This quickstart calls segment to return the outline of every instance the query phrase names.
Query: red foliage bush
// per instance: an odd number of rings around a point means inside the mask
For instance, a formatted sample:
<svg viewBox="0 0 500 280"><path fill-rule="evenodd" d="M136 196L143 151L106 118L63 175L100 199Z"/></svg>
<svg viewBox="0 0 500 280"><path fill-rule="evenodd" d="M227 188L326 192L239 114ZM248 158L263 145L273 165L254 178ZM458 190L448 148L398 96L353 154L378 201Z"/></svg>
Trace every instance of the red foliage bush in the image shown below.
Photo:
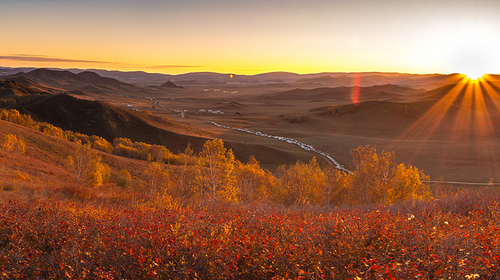
<svg viewBox="0 0 500 280"><path fill-rule="evenodd" d="M266 205L238 206L217 202L166 209L158 207L129 206L51 201L11 202L0 204L0 278L121 278L183 279L194 278L213 279L230 278L265 279L274 278L321 279L408 279L418 277L422 279L449 278L453 279L478 277L482 278L499 278L500 244L498 193L471 196L478 201L477 207L471 207L470 203L462 203L466 198L444 198L440 201L422 202L387 208L332 210L326 208L306 209L286 209Z"/></svg>

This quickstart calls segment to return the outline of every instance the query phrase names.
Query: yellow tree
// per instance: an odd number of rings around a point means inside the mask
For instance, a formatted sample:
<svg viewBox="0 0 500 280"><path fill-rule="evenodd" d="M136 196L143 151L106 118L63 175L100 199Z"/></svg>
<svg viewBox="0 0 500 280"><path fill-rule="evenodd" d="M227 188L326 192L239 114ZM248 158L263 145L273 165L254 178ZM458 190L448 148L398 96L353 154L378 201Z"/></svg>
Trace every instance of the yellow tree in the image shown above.
<svg viewBox="0 0 500 280"><path fill-rule="evenodd" d="M192 194L190 189L191 183L195 175L195 169L192 165L196 163L196 158L194 152L189 143L184 152L178 155L177 162L182 166L178 170L177 176L177 180L178 194L182 196L187 196Z"/></svg>
<svg viewBox="0 0 500 280"><path fill-rule="evenodd" d="M109 167L101 162L101 157L96 151L92 149L88 146L80 146L77 150L73 155L69 155L67 159L68 164L68 168L75 178L78 184L81 185L94 187L98 187L102 185L104 180L109 177L110 172Z"/></svg>
<svg viewBox="0 0 500 280"><path fill-rule="evenodd" d="M23 140L15 135L11 134L7 134L4 138L3 145L3 150L19 155L19 154L23 154L25 151L25 145Z"/></svg>
<svg viewBox="0 0 500 280"><path fill-rule="evenodd" d="M132 177L130 173L126 169L122 169L120 172L120 173L119 177L117 181L117 185L121 186L125 188L129 188L131 184L132 180Z"/></svg>
<svg viewBox="0 0 500 280"><path fill-rule="evenodd" d="M354 202L363 203L377 203L386 200L386 196L392 176L394 175L394 153L384 152L378 155L375 148L368 146L360 146L350 151L353 158L353 162L355 169L352 175L351 188L351 198Z"/></svg>
<svg viewBox="0 0 500 280"><path fill-rule="evenodd" d="M322 198L322 190L324 189L325 179L325 174L314 157L308 164L299 162L287 168L284 166L280 166L277 171L278 177L280 178L283 189L283 202L288 205L297 204L316 204L321 202Z"/></svg>
<svg viewBox="0 0 500 280"><path fill-rule="evenodd" d="M103 138L98 136L92 135L94 136L90 136L90 140L92 147L93 148L100 151L112 154L114 151L113 145L109 142Z"/></svg>
<svg viewBox="0 0 500 280"><path fill-rule="evenodd" d="M250 202L260 201L268 199L268 193L276 184L274 176L269 172L262 169L254 156L251 156L248 163L246 165L236 160L235 167L236 187L238 191L240 200Z"/></svg>
<svg viewBox="0 0 500 280"><path fill-rule="evenodd" d="M210 192L213 197L219 196L231 201L237 201L238 193L235 187L235 177L233 172L235 163L235 158L232 150L227 150L224 146L224 142L220 139L206 141L200 154L202 160L205 168L200 168L199 173L197 177L197 181L200 182L203 190Z"/></svg>
<svg viewBox="0 0 500 280"><path fill-rule="evenodd" d="M426 184L422 181L428 181L429 177L415 167L411 166L407 167L403 164L397 165L397 168L393 180L392 185L388 192L387 201L388 203L392 203L397 201L418 200L426 200L431 198L430 186Z"/></svg>
<svg viewBox="0 0 500 280"><path fill-rule="evenodd" d="M344 171L338 169L331 165L328 165L324 170L325 178L325 182L323 192L323 204L328 205L334 204L336 205L348 202L348 197L350 181L351 178L349 174Z"/></svg>
<svg viewBox="0 0 500 280"><path fill-rule="evenodd" d="M379 156L375 148L367 146L361 146L351 151L355 168L351 176L350 185L350 198L356 203L381 203L385 204L400 200L405 200L418 198L425 199L430 197L429 187L422 182L429 179L423 173L414 167L406 168L403 164L396 166L394 162L394 152L382 152Z"/></svg>
<svg viewBox="0 0 500 280"><path fill-rule="evenodd" d="M168 189L170 182L170 174L164 164L157 162L150 162L145 172L146 180L150 190L151 194L158 194L163 193Z"/></svg>

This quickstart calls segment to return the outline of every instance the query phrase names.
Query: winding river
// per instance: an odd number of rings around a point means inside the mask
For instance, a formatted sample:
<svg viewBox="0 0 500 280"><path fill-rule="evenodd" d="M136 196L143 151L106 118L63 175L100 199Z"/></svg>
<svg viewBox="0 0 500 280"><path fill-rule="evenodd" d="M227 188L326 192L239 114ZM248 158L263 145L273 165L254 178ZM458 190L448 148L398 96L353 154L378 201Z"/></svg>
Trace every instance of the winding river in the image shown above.
<svg viewBox="0 0 500 280"><path fill-rule="evenodd" d="M296 140L291 138L285 137L266 134L261 132L249 129L243 128L230 127L219 124L213 121L209 121L214 125L220 128L235 130L252 134L257 136L266 137L286 142L290 144L295 145L303 149L320 155L324 157L338 169L344 171L348 173L353 173L347 169L327 153L317 149L312 146Z"/></svg>

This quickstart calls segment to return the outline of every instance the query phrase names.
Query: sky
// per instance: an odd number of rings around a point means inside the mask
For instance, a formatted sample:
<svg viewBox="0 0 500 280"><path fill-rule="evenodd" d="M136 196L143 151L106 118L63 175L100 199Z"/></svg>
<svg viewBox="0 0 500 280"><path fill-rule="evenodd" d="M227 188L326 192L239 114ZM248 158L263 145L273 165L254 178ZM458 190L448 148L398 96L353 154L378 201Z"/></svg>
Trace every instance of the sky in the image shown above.
<svg viewBox="0 0 500 280"><path fill-rule="evenodd" d="M214 72L244 74L284 71L299 73L350 72L459 73L473 75L500 73L500 0L445 0L433 1L411 0L233 0L137 0L0 0L0 67L47 67L141 71L174 74L193 72Z"/></svg>

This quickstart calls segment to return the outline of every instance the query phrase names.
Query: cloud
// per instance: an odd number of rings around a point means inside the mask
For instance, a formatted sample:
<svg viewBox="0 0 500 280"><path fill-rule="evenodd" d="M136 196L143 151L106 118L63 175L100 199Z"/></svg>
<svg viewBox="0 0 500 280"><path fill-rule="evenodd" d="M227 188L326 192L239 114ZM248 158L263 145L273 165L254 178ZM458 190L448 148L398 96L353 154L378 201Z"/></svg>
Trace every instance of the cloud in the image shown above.
<svg viewBox="0 0 500 280"><path fill-rule="evenodd" d="M53 57L41 55L18 54L17 54L13 55L3 56L0 56L0 60L13 60L18 61L39 62L66 62L87 63L111 64L118 64L113 62L99 61L85 60L69 59Z"/></svg>
<svg viewBox="0 0 500 280"><path fill-rule="evenodd" d="M158 66L153 66L145 67L143 68L153 69L157 69L174 68L197 68L204 67L206 66L190 65L156 65Z"/></svg>
<svg viewBox="0 0 500 280"><path fill-rule="evenodd" d="M204 67L206 66L192 65L158 65L154 66L134 65L123 63L103 61L84 60L74 59L70 59L54 57L43 55L21 54L14 54L12 55L0 55L0 60L7 60L29 62L56 62L83 63L106 64L120 65L123 67L139 67L145 69L161 69L184 68L197 68Z"/></svg>

